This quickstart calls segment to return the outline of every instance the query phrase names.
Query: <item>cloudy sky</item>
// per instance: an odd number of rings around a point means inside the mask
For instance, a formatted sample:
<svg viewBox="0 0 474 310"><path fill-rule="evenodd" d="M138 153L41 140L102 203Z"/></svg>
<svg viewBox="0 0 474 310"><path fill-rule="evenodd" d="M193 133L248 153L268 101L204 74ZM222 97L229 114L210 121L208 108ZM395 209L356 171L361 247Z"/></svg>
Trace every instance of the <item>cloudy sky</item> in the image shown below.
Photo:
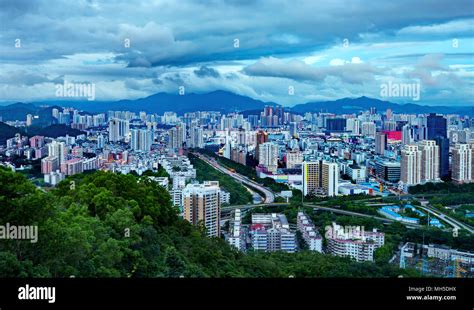
<svg viewBox="0 0 474 310"><path fill-rule="evenodd" d="M299 103L362 96L381 98L381 84L419 84L421 89L419 104L438 105L474 105L474 0L398 0L380 1L250 0L167 1L101 0L0 0L0 101L30 101L56 99L56 85L65 81L76 83L95 83L97 100L134 99L160 92L178 93L180 86L184 86L186 93L194 92L201 93L220 89L289 106ZM408 97L391 97L386 99L395 102L414 102Z"/></svg>

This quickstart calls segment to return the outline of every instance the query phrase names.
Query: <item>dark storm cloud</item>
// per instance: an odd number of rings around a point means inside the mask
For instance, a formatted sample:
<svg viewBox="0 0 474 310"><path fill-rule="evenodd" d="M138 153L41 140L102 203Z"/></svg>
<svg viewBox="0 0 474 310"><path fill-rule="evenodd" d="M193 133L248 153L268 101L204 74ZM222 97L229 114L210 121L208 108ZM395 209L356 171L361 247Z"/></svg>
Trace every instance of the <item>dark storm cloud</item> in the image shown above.
<svg viewBox="0 0 474 310"><path fill-rule="evenodd" d="M375 32L390 36L404 28L407 35L422 34L427 37L434 29L413 27L419 24L426 25L446 22L456 18L471 18L474 12L465 9L472 6L471 0L460 0L454 5L449 1L375 1L369 5L363 1L230 1L213 1L211 5L196 1L161 1L156 2L126 1L43 1L8 0L1 2L3 23L2 36L6 42L12 42L16 38L23 38L30 51L21 52L8 46L2 57L5 61L16 61L24 59L41 61L78 53L112 52L121 54L115 60L127 62L130 67L145 67L169 65L184 65L208 61L257 58L263 56L275 56L300 53L332 45L335 41L347 38L354 42L358 41L362 33ZM131 48L123 48L123 39L128 37L132 41ZM19 13L28 15L21 18L5 18ZM234 48L234 39L240 39L240 48ZM448 35L452 25L440 33Z"/></svg>
<svg viewBox="0 0 474 310"><path fill-rule="evenodd" d="M193 71L196 76L201 77L208 77L219 78L220 76L219 72L216 70L212 68L206 66L202 66L197 70L195 70Z"/></svg>
<svg viewBox="0 0 474 310"><path fill-rule="evenodd" d="M185 85L197 92L222 88L269 101L284 100L295 103L317 93L329 96L351 96L367 89L366 85L388 75L411 79L416 78L428 81L441 92L449 79L456 81L462 80L465 87L457 90L459 103L472 83L472 53L464 47L472 43L472 29L474 25L473 0L410 0L354 1L332 0L319 1L309 0L225 0L193 1L157 0L152 1L126 0L0 0L0 92L4 97L16 98L41 96L41 84L74 79L103 83L108 96L142 96L157 91L175 90L176 85ZM454 38L459 39L462 49L447 49L434 44L445 41L449 44ZM400 43L400 49L389 47L391 52L373 53L379 48L374 44ZM345 38L356 48L341 52L342 43ZM288 97L287 90L290 83L297 88L296 96ZM427 58L419 62L428 53L444 54L443 58ZM436 47L431 51L422 50L429 43ZM21 39L21 48L15 48L15 39ZM358 58L362 62L352 63L351 58ZM125 40L130 40L130 46L125 46ZM414 44L407 48L402 43ZM26 89L21 85L36 86ZM448 69L450 65L458 65L453 69Z"/></svg>

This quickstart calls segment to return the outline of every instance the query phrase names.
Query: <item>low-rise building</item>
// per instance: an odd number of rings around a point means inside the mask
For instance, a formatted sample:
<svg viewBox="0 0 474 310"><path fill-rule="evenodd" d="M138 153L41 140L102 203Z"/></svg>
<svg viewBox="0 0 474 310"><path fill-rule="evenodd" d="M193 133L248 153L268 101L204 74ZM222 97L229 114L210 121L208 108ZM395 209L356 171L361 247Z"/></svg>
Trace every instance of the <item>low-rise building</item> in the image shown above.
<svg viewBox="0 0 474 310"><path fill-rule="evenodd" d="M339 225L334 222L329 232L327 235L328 253L338 256L349 257L357 261L373 261L374 257L374 251L378 248L384 245L384 234L375 229L370 232L365 232L363 229L346 231Z"/></svg>

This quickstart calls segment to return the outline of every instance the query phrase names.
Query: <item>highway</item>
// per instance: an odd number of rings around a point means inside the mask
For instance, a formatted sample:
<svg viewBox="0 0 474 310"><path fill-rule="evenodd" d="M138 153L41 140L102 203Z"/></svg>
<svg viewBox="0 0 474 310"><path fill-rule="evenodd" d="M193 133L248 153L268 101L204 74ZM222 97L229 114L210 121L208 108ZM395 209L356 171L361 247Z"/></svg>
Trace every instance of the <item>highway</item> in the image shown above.
<svg viewBox="0 0 474 310"><path fill-rule="evenodd" d="M385 223L392 223L397 221L388 218L360 213L339 209L314 205L305 203L303 206L313 208L311 209L326 211L345 215L363 217L372 218L381 221ZM221 214L225 214L230 211L236 209L243 209L241 210L251 209L263 206L268 207L276 207L281 206L288 205L288 203L273 203L269 204L246 205L236 206L229 206L221 208ZM418 224L414 224L402 223L404 225L410 228L418 228L423 227Z"/></svg>
<svg viewBox="0 0 474 310"><path fill-rule="evenodd" d="M264 196L263 203L254 205L232 206L226 207L221 210L224 212L238 208L243 209L256 208L254 207L264 206L268 207L286 205L286 203L274 203L275 196L272 191L252 180L235 172L229 170L221 165L215 160L205 155L197 153L193 153L194 155L207 163L217 170L230 176L244 185L254 190ZM454 228L467 230L471 233L474 233L474 229L471 227L447 215L429 207L416 206L446 222ZM305 206L321 210L347 215L373 218L387 223L391 222L395 222L395 220L382 217L338 209L312 205L310 204L305 204ZM408 227L418 228L422 225L402 223ZM415 198L420 198L413 195L406 195ZM385 205L384 203L380 203L380 205Z"/></svg>
<svg viewBox="0 0 474 310"><path fill-rule="evenodd" d="M260 193L264 195L263 204L270 204L274 202L275 196L272 192L258 183L246 177L235 172L232 172L226 168L222 166L215 160L205 155L197 153L191 153L207 163L217 170L230 176L244 185L249 187Z"/></svg>
<svg viewBox="0 0 474 310"><path fill-rule="evenodd" d="M417 206L417 207L422 209L431 214L451 225L454 228L460 229L464 229L468 231L472 234L474 231L471 227L466 224L463 223L431 207L427 206Z"/></svg>

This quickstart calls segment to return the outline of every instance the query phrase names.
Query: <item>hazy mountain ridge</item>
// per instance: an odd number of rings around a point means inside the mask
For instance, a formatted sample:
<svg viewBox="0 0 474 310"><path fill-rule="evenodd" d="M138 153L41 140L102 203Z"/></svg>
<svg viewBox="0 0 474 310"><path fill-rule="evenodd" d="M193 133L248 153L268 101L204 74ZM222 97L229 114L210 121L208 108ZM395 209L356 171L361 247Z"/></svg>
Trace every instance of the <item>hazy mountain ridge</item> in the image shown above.
<svg viewBox="0 0 474 310"><path fill-rule="evenodd" d="M311 102L296 105L290 109L291 111L299 113L312 112L325 112L343 114L349 114L368 110L374 106L379 112L389 109L396 113L411 113L416 114L429 113L452 114L469 115L474 117L474 107L450 106L430 106L411 103L399 104L363 96L358 98L344 98L333 101Z"/></svg>
<svg viewBox="0 0 474 310"><path fill-rule="evenodd" d="M119 110L137 112L144 111L148 113L162 114L168 111L173 111L180 115L186 112L203 111L219 111L224 113L262 110L267 105L280 106L273 102L265 102L225 91L216 91L204 94L191 93L183 95L164 93L158 93L147 97L134 100L104 101L47 101L35 103L17 103L6 106L0 106L0 115L5 120L25 119L27 114L42 114L45 121L53 122L50 116L53 106L73 107L91 113L102 113L111 110ZM400 104L362 96L358 98L344 98L332 101L310 102L296 105L292 107L286 107L287 110L301 114L308 112L325 112L341 114L359 113L374 107L379 111L390 109L396 113L412 113L417 114L428 113L457 114L474 116L474 107L452 106L430 106L412 103ZM50 105L47 109L41 106Z"/></svg>

